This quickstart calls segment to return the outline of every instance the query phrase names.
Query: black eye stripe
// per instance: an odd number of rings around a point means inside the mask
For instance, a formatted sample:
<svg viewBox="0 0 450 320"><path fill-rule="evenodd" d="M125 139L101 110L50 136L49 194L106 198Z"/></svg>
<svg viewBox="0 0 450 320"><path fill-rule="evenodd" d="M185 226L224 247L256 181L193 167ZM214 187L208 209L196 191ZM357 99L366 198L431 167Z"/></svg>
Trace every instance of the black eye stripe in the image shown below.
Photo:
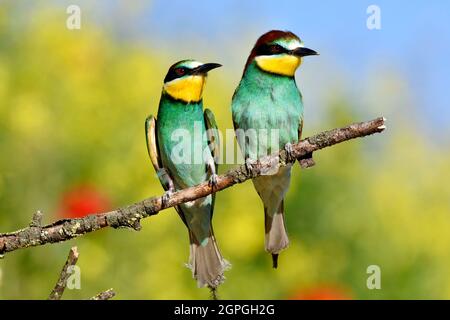
<svg viewBox="0 0 450 320"><path fill-rule="evenodd" d="M168 72L164 80L165 83L170 81L188 74L190 70L184 67L174 67L176 68L171 68Z"/></svg>
<svg viewBox="0 0 450 320"><path fill-rule="evenodd" d="M289 51L288 50L281 46L277 44L266 44L261 46L260 46L257 51L257 55L272 55L277 54L286 53Z"/></svg>

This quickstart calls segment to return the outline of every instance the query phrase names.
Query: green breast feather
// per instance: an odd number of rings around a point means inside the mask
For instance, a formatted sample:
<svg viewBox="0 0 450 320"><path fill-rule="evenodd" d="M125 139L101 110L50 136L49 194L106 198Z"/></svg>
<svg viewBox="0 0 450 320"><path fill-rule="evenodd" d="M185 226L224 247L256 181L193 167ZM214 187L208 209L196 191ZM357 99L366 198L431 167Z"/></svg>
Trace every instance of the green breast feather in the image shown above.
<svg viewBox="0 0 450 320"><path fill-rule="evenodd" d="M207 147L207 141L204 137L205 127L202 102L187 104L162 96L159 108L157 123L157 135L159 151L163 167L167 168L170 172L179 188L184 188L198 184L206 180L206 167L205 162L201 154Z"/></svg>
<svg viewBox="0 0 450 320"><path fill-rule="evenodd" d="M259 133L258 129L277 129L279 136L279 144L274 143L269 135L267 139L258 139L257 147L252 140L247 140L245 145L247 158L249 150L257 150L257 158L278 150L278 147L282 149L287 142L293 143L298 142L298 128L303 116L303 106L301 94L296 85L294 78L270 74L260 70L253 61L248 67L233 97L232 106L233 119L236 129L244 129L242 130L255 129Z"/></svg>
<svg viewBox="0 0 450 320"><path fill-rule="evenodd" d="M206 162L202 156L204 149L207 156L212 158L211 154L209 150L205 133L205 123L202 102L187 104L164 96L161 98L156 125L156 133L158 144L159 157L161 164L169 173L174 182L176 189L181 189L199 184L208 179ZM186 203L179 206L179 210L188 227L202 245L206 245L210 232L210 227L214 203L214 197L210 195L190 203ZM180 154L180 150L187 150L188 155ZM176 159L181 155L183 159Z"/></svg>

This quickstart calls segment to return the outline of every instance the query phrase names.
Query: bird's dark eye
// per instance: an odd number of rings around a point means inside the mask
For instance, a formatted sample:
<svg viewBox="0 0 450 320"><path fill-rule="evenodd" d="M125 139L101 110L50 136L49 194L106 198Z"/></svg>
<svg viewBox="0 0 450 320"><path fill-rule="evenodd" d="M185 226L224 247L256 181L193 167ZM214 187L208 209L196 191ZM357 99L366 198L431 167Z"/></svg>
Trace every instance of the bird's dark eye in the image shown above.
<svg viewBox="0 0 450 320"><path fill-rule="evenodd" d="M175 72L177 76L181 76L185 75L187 70L185 69L187 68L181 67L183 68L179 68L175 69Z"/></svg>
<svg viewBox="0 0 450 320"><path fill-rule="evenodd" d="M286 50L283 47L277 44L273 44L275 45L271 45L269 48L270 53L274 54L278 54L283 52Z"/></svg>

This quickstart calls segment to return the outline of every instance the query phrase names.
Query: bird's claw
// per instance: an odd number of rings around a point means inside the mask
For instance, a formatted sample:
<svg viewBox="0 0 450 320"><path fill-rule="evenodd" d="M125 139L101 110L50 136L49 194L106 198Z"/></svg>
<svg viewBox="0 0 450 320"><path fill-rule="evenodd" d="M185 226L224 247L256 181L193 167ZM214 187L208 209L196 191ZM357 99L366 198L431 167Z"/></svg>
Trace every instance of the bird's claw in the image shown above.
<svg viewBox="0 0 450 320"><path fill-rule="evenodd" d="M218 175L214 173L214 174L211 175L209 179L208 184L211 188L215 188L217 185L217 181Z"/></svg>
<svg viewBox="0 0 450 320"><path fill-rule="evenodd" d="M293 153L293 151L294 151L291 143L286 143L284 147L285 153L286 151L287 160L288 162L292 162L296 159Z"/></svg>
<svg viewBox="0 0 450 320"><path fill-rule="evenodd" d="M249 158L248 157L245 161L245 167L247 172L252 176L254 175L254 167L253 167L256 163L258 161L253 160Z"/></svg>
<svg viewBox="0 0 450 320"><path fill-rule="evenodd" d="M163 207L167 206L168 202L170 199L170 198L174 192L173 191L173 190L168 189L170 190L168 190L162 195L161 199L162 205Z"/></svg>

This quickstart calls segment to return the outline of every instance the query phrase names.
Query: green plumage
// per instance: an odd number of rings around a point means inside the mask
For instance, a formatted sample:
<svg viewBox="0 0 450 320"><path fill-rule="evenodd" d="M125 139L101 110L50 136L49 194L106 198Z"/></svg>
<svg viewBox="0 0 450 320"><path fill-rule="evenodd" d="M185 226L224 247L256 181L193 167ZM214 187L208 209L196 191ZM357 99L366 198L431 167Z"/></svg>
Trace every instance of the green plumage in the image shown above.
<svg viewBox="0 0 450 320"><path fill-rule="evenodd" d="M177 189L182 189L196 185L207 180L207 166L204 157L199 156L206 150L206 155L212 160L204 133L206 129L204 118L203 107L202 101L195 103L186 104L185 102L175 100L163 94L160 101L156 131L158 143L158 150L160 155L162 166L169 171ZM213 212L212 203L212 196L207 196L202 201L198 201L193 204L183 204L179 206L184 220L188 227L193 233L197 241L202 245L206 245L210 231L211 217ZM183 154L182 150L191 150L187 154Z"/></svg>
<svg viewBox="0 0 450 320"><path fill-rule="evenodd" d="M172 174L175 181L180 188L185 188L206 181L206 168L204 159L199 158L197 163L182 163L176 164L170 159L171 153L179 153L174 149L176 146L181 147L180 143L185 143L186 150L190 150L191 156L185 157L193 161L196 150L204 150L207 146L207 141L203 137L205 130L203 107L202 101L188 104L184 102L175 100L164 94L161 98L158 112L157 133L160 154L164 167L169 169ZM201 135L198 139L194 139L195 127ZM186 133L186 140L181 137ZM181 152L180 156L185 156Z"/></svg>
<svg viewBox="0 0 450 320"><path fill-rule="evenodd" d="M157 120L152 115L146 119L146 132L147 146L150 158L163 187L167 192L163 197L163 201L172 192L199 184L206 181L214 185L217 171L217 165L214 161L220 146L216 123L212 112L208 109L204 111L202 100L195 102L187 102L174 99L163 90L160 101ZM199 287L207 286L214 290L225 280L223 273L230 265L221 255L216 242L212 226L215 194L209 196L181 204L175 208L189 231L190 249L189 267L191 268L193 276L197 281ZM195 67L204 68L199 63L187 60L173 65L166 78L172 75L174 70L180 65L184 68L185 64L194 63ZM217 148L212 147L211 140ZM209 63L208 68L214 65Z"/></svg>
<svg viewBox="0 0 450 320"><path fill-rule="evenodd" d="M258 67L255 61L251 61L247 67L240 83L233 96L232 107L233 121L236 129L248 130L255 129L258 134L258 139L239 139L238 133L238 139L241 149L245 148L244 155L246 159L256 159L282 149L288 143L296 143L300 139L303 117L303 108L302 97L297 87L293 77L283 76L265 72ZM284 210L284 197L289 187L291 174L291 165L252 180L254 185L264 205L265 221L265 250L273 255L274 267L277 267L277 260L279 252L287 247L289 243L285 225ZM272 139L273 134L272 130L276 130L279 139ZM268 136L262 139L259 134L267 132Z"/></svg>
<svg viewBox="0 0 450 320"><path fill-rule="evenodd" d="M302 96L296 85L294 78L272 74L260 70L254 61L247 68L241 81L233 97L232 106L233 120L236 127L244 130L251 129L272 129L279 130L279 145L273 145L271 139L267 139L267 143L264 139L258 141L258 149L257 158L263 156L267 144L268 154L277 151L278 147L283 148L286 143L294 143L298 142L298 135L299 125L302 121L303 115L303 109ZM250 145L246 144L246 150L252 150L254 141L249 141ZM248 151L244 156L248 158Z"/></svg>

